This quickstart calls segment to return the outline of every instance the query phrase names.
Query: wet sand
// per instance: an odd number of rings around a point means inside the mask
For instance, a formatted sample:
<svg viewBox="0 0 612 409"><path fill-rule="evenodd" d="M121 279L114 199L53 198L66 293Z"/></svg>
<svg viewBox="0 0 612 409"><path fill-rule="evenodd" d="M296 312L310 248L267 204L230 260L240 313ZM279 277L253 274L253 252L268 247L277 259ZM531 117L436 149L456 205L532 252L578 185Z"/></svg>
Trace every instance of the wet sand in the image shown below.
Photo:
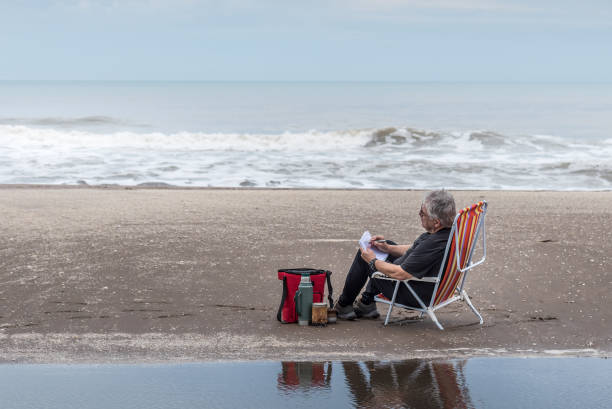
<svg viewBox="0 0 612 409"><path fill-rule="evenodd" d="M487 261L471 272L466 288L485 320L482 327L466 305L457 301L437 314L446 330L440 332L429 319L413 320L414 313L393 312L398 323L383 328L382 319L341 322L321 328L279 324L276 317L282 286L276 275L277 268L310 267L330 269L336 299L364 229L410 244L422 231L417 214L424 191L398 191L121 188L0 186L1 233L0 238L0 362L137 362L237 360L397 359L486 355L562 355L609 356L612 350L610 295L612 288L611 260L612 192L557 192L453 191L459 208L485 198L490 206L487 221Z"/></svg>

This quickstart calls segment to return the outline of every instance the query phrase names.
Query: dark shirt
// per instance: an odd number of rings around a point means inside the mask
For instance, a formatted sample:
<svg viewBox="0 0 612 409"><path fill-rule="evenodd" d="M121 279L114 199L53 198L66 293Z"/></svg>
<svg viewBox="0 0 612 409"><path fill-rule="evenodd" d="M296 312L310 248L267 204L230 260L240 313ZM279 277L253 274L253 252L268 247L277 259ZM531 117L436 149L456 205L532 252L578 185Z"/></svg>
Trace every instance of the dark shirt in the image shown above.
<svg viewBox="0 0 612 409"><path fill-rule="evenodd" d="M433 233L425 232L416 239L410 249L403 255L393 261L394 264L400 265L402 269L417 278L430 277L437 277L445 252L448 239L451 229L445 228Z"/></svg>

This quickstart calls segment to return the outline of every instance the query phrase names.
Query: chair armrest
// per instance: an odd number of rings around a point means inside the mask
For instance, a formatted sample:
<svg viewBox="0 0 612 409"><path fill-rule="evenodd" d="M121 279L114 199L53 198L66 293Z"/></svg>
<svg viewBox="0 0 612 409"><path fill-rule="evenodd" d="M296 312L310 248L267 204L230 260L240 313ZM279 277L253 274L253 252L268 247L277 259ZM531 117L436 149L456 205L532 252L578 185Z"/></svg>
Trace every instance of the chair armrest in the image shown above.
<svg viewBox="0 0 612 409"><path fill-rule="evenodd" d="M399 281L399 280L389 277L378 271L377 271L372 274L371 278L381 279L385 280L394 281Z"/></svg>
<svg viewBox="0 0 612 409"><path fill-rule="evenodd" d="M415 277L412 277L406 280L400 280L389 277L378 271L377 271L372 274L372 278L380 279L392 281L405 281L403 282L411 281L428 282L432 283L436 283L439 279L436 277L424 277L420 279Z"/></svg>

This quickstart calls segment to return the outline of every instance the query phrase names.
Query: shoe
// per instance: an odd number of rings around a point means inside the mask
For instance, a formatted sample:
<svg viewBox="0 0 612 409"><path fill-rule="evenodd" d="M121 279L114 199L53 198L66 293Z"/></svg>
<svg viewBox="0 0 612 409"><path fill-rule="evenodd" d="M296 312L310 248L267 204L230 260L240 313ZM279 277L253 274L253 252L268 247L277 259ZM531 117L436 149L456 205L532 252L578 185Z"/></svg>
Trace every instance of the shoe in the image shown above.
<svg viewBox="0 0 612 409"><path fill-rule="evenodd" d="M357 318L357 316L354 310L352 305L344 306L339 305L341 304L336 303L334 309L337 313L337 317L338 319L347 320L353 320Z"/></svg>
<svg viewBox="0 0 612 409"><path fill-rule="evenodd" d="M360 318L364 318L375 319L379 317L380 315L377 309L375 301L369 304L364 304L360 301L358 301L354 309L355 314Z"/></svg>

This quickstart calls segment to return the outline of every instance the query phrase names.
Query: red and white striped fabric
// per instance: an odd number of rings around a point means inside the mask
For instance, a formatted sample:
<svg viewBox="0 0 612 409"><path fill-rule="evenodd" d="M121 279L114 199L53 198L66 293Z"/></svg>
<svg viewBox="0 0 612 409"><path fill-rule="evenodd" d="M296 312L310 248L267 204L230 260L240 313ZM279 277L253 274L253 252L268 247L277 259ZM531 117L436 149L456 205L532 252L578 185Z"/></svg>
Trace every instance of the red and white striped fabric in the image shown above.
<svg viewBox="0 0 612 409"><path fill-rule="evenodd" d="M437 305L445 301L453 295L457 287L463 278L463 274L474 248L476 232L483 210L486 205L483 200L459 211L456 221L455 231L452 236L452 241L449 249L447 255L446 269L438 286L434 301L433 306ZM460 246L458 252L457 245L457 238Z"/></svg>

